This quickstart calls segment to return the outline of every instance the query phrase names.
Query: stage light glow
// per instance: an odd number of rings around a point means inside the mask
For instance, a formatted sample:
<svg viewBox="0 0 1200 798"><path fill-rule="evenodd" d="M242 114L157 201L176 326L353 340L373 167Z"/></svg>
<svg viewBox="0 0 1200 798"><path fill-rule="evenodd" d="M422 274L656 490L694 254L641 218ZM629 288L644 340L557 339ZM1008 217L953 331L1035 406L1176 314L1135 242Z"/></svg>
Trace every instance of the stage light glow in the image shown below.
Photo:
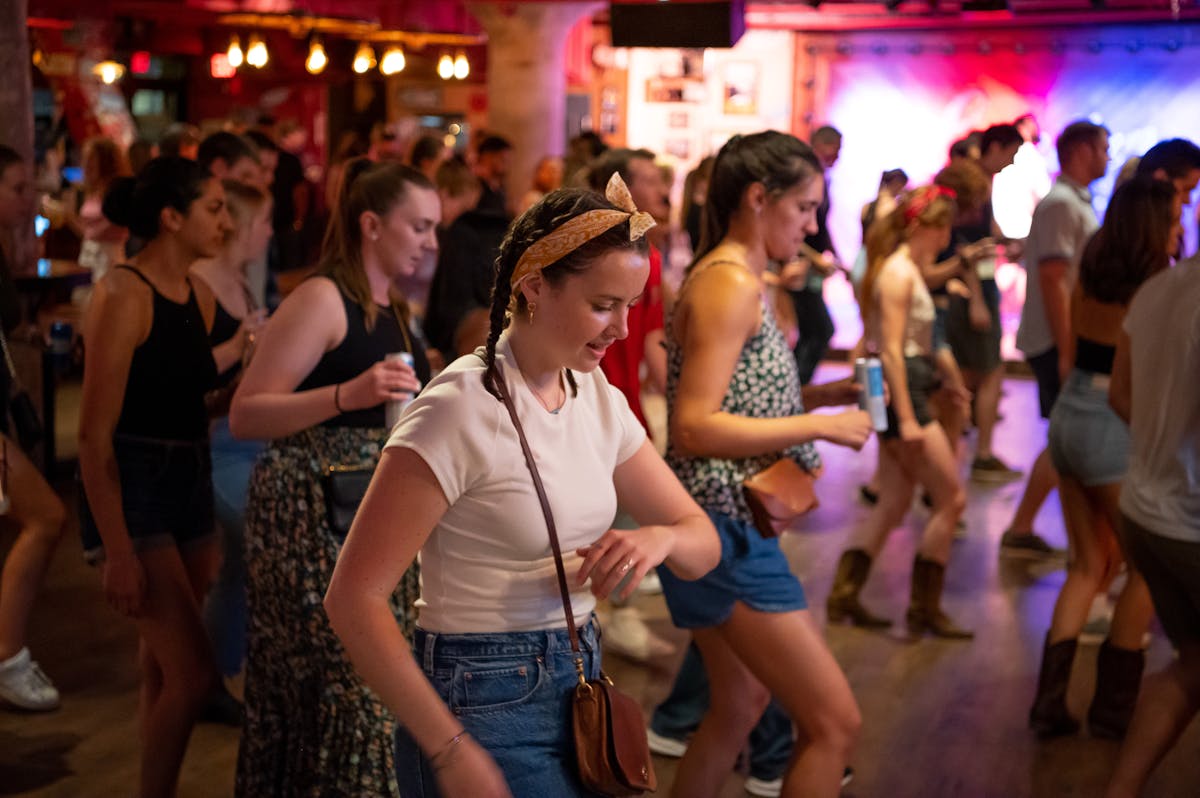
<svg viewBox="0 0 1200 798"><path fill-rule="evenodd" d="M376 65L376 60L374 52L370 45L365 42L361 42L357 50L352 65L353 70L359 74L364 74Z"/></svg>
<svg viewBox="0 0 1200 798"><path fill-rule="evenodd" d="M320 74L324 69L328 63L328 59L322 43L319 39L314 37L310 44L310 49L305 64L306 70L311 74Z"/></svg>
<svg viewBox="0 0 1200 798"><path fill-rule="evenodd" d="M227 65L235 70L242 65L245 59L238 35L232 35L226 54Z"/></svg>

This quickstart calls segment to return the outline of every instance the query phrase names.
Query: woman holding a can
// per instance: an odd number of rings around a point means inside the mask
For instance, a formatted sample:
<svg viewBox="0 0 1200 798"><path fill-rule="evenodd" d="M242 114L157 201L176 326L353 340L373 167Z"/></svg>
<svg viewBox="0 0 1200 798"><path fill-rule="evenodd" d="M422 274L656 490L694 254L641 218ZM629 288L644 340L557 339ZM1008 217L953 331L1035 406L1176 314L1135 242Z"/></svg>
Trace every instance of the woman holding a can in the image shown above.
<svg viewBox="0 0 1200 798"><path fill-rule="evenodd" d="M742 482L788 457L812 473L821 468L812 442L819 439L859 450L872 432L868 414L860 410L828 415L805 413L799 380L789 348L765 296L763 276L769 260L785 261L800 251L805 235L816 230L816 210L825 194L820 165L809 146L787 134L769 131L730 139L717 156L706 201L700 247L679 292L667 332L670 439L666 461L712 521L722 542L722 557L715 570L691 583L660 567L659 574L674 624L691 630L708 676L710 704L679 765L672 794L681 798L717 795L759 718L786 736L794 723L800 732L782 781L782 796L836 795L856 740L861 717L846 679L811 619L803 589L793 574L776 537L761 535L743 493ZM836 404L840 390L830 388L821 399Z"/></svg>
<svg viewBox="0 0 1200 798"><path fill-rule="evenodd" d="M940 384L933 356L934 305L922 274L949 244L950 230L957 211L954 191L937 185L919 188L901 200L896 209L871 227L867 240L868 266L859 296L869 352L877 350L891 398L887 431L880 435L879 498L866 521L853 533L850 546L843 552L827 604L830 620L845 620L864 627L887 627L891 622L867 611L858 598L871 566L891 531L906 515L916 486L920 484L932 500L932 510L913 563L910 604L906 617L909 633L917 637L927 632L943 638L970 638L972 633L960 627L941 610L940 600L955 527L967 502L950 442L929 411L929 398Z"/></svg>
<svg viewBox="0 0 1200 798"><path fill-rule="evenodd" d="M348 165L324 247L320 272L289 295L264 329L234 400L229 421L237 437L272 439L253 473L246 518L248 610L246 716L238 763L238 796L398 795L391 752L391 717L382 703L357 679L320 605L342 543L329 520L325 475L330 466L374 467L387 436L384 405L417 392L429 377L428 360L410 332L407 308L394 289L395 279L410 274L436 247L435 229L441 213L436 190L422 174L398 164L374 164L362 158ZM410 633L418 582L415 565L402 579L391 599L400 628ZM405 351L413 355L413 367L387 355Z"/></svg>

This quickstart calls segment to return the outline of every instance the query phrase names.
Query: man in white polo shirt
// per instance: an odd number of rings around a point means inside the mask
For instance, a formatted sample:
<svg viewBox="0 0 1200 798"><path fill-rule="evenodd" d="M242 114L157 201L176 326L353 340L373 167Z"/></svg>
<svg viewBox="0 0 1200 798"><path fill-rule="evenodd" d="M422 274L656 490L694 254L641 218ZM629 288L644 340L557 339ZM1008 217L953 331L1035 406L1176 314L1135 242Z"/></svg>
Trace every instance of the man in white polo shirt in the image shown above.
<svg viewBox="0 0 1200 798"><path fill-rule="evenodd" d="M1105 175L1109 161L1109 133L1106 128L1088 121L1077 121L1065 127L1056 142L1061 172L1048 194L1036 207L1025 247L1026 297L1016 341L1017 347L1024 353L1038 384L1041 417L1048 418L1062 383L1072 366L1071 353L1070 297L1077 279L1079 260L1086 243L1099 226L1088 186ZM1000 540L1002 553L1044 556L1056 554L1052 548L1031 530L1035 516L1058 479L1047 450L1043 449L1034 463L1023 496L1012 521Z"/></svg>

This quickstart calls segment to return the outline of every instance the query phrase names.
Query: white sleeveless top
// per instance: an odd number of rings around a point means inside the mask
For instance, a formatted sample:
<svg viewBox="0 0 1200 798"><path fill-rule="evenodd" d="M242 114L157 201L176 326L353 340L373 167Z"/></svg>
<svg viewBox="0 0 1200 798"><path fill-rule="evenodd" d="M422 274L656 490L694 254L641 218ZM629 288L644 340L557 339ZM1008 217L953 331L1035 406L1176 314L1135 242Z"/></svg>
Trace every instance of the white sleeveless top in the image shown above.
<svg viewBox="0 0 1200 798"><path fill-rule="evenodd" d="M932 355L933 328L936 315L936 310L924 279L917 266L909 258L892 255L887 260L874 284L872 300L875 307L868 333L869 340L877 346L881 345L879 302L879 287L885 275L894 275L901 278L907 273L911 273L913 286L910 306L906 323L902 351L906 358Z"/></svg>

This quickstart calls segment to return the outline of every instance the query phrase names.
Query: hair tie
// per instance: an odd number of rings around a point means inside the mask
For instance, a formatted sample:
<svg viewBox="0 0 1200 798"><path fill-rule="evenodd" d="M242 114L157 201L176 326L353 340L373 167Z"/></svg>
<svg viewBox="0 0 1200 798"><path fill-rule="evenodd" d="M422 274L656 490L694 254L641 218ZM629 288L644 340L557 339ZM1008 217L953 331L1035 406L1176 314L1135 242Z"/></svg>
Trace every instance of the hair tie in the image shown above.
<svg viewBox="0 0 1200 798"><path fill-rule="evenodd" d="M520 257L511 278L512 298L510 310L514 309L519 286L525 279L559 260L566 255L628 219L630 227L630 241L637 241L656 224L651 215L638 210L627 187L619 173L614 172L606 187L605 197L619 209L599 209L588 211L571 219L530 245Z"/></svg>

